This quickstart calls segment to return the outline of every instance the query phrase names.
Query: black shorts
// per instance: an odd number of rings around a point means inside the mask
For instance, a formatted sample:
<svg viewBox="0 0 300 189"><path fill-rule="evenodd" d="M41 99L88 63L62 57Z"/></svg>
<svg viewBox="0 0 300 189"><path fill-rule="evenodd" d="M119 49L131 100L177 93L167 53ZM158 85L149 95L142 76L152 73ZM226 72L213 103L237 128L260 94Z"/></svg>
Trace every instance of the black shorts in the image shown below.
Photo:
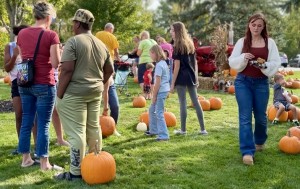
<svg viewBox="0 0 300 189"><path fill-rule="evenodd" d="M143 88L144 93L149 94L150 94L151 90L151 86L149 85L144 85Z"/></svg>
<svg viewBox="0 0 300 189"><path fill-rule="evenodd" d="M146 68L146 64L148 63L141 63L143 64L138 64L138 80L139 84L141 83L145 83L144 82L143 76L144 74L147 69ZM154 75L154 69L152 72L152 77L153 78ZM152 79L151 83L152 84L154 84L154 80L155 79Z"/></svg>
<svg viewBox="0 0 300 189"><path fill-rule="evenodd" d="M12 98L17 97L21 96L20 95L18 90L17 79L15 79L12 81L11 90L11 96Z"/></svg>

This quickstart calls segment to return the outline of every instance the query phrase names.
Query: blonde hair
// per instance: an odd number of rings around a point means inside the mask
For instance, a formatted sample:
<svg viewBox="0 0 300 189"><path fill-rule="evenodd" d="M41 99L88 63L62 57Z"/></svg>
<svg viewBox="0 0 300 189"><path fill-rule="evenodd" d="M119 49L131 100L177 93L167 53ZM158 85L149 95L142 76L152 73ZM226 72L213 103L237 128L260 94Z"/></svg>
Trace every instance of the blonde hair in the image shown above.
<svg viewBox="0 0 300 189"><path fill-rule="evenodd" d="M42 1L37 2L34 6L33 11L34 18L37 20L45 19L48 16L53 16L51 17L56 18L56 12L52 4Z"/></svg>
<svg viewBox="0 0 300 189"><path fill-rule="evenodd" d="M147 31L142 31L140 34L140 39L142 40L144 36L146 38L144 39L149 39L150 37L150 33Z"/></svg>
<svg viewBox="0 0 300 189"><path fill-rule="evenodd" d="M275 83L276 82L281 79L284 79L283 75L279 74L275 74L274 79Z"/></svg>
<svg viewBox="0 0 300 189"><path fill-rule="evenodd" d="M175 36L174 43L174 52L177 54L194 54L195 50L194 44L190 36L189 36L184 24L181 22L176 22L172 24L172 25L174 29Z"/></svg>
<svg viewBox="0 0 300 189"><path fill-rule="evenodd" d="M154 53L156 56L156 60L152 60L156 62L157 62L161 60L165 60L166 58L166 56L164 52L160 46L156 44L157 45L153 45L150 50L150 52Z"/></svg>
<svg viewBox="0 0 300 189"><path fill-rule="evenodd" d="M158 43L166 43L166 40L162 37L158 37Z"/></svg>
<svg viewBox="0 0 300 189"><path fill-rule="evenodd" d="M148 69L153 68L155 67L153 63L147 63L146 66L147 71Z"/></svg>

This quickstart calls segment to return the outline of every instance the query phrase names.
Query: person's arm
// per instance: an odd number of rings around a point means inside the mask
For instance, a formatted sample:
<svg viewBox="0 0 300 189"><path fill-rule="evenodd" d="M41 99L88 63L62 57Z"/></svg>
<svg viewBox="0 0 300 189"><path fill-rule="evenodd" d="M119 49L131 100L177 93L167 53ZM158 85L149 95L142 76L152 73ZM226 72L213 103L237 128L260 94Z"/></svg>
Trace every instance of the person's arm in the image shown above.
<svg viewBox="0 0 300 189"><path fill-rule="evenodd" d="M120 61L119 52L118 48L114 49L115 60Z"/></svg>
<svg viewBox="0 0 300 189"><path fill-rule="evenodd" d="M72 77L75 67L75 61L66 61L61 64L61 71L60 75L58 88L57 91L57 97L61 99L62 99L67 88Z"/></svg>
<svg viewBox="0 0 300 189"><path fill-rule="evenodd" d="M175 59L174 62L174 69L172 78L172 82L170 92L174 93L172 92L174 92L175 82L177 78L180 67L180 60Z"/></svg>
<svg viewBox="0 0 300 189"><path fill-rule="evenodd" d="M152 74L150 72L147 76L151 84L152 80Z"/></svg>
<svg viewBox="0 0 300 189"><path fill-rule="evenodd" d="M262 73L267 76L270 77L276 74L281 65L281 61L278 50L277 46L274 40L270 38L268 40L268 48L269 50L268 59L265 63L266 67L265 69L261 69Z"/></svg>
<svg viewBox="0 0 300 189"><path fill-rule="evenodd" d="M153 92L152 103L156 103L158 91L159 91L161 81L161 77L157 75L156 75L154 87Z"/></svg>
<svg viewBox="0 0 300 189"><path fill-rule="evenodd" d="M111 78L107 81L109 82L106 82L104 86L104 90L102 94L103 96L103 107L104 105L102 115L107 116L108 114L109 106L108 108L109 95L108 93L110 85L111 85Z"/></svg>
<svg viewBox="0 0 300 189"><path fill-rule="evenodd" d="M137 50L137 55L140 56L141 56L141 55L143 51L140 49Z"/></svg>
<svg viewBox="0 0 300 189"><path fill-rule="evenodd" d="M103 83L106 84L106 83L112 75L114 72L113 64L108 52L107 53L107 58L105 64L104 62L103 71Z"/></svg>
<svg viewBox="0 0 300 189"><path fill-rule="evenodd" d="M195 62L195 76L196 82L195 80L196 83L197 88L199 85L198 71L198 65L196 57L196 55L194 56Z"/></svg>
<svg viewBox="0 0 300 189"><path fill-rule="evenodd" d="M19 54L19 48L16 46L13 51L13 55L11 58L10 53L10 48L9 44L5 46L4 55L4 68L6 72L10 72L14 67L15 66L15 62Z"/></svg>
<svg viewBox="0 0 300 189"><path fill-rule="evenodd" d="M61 57L61 53L60 49L59 44L53 44L52 46L51 44L50 51L50 61L53 68L57 68L59 64Z"/></svg>
<svg viewBox="0 0 300 189"><path fill-rule="evenodd" d="M242 53L242 51L244 43L244 38L240 38L235 45L230 57L228 59L230 67L236 70L239 72L243 71L246 67L249 59L253 58L253 55L249 53Z"/></svg>

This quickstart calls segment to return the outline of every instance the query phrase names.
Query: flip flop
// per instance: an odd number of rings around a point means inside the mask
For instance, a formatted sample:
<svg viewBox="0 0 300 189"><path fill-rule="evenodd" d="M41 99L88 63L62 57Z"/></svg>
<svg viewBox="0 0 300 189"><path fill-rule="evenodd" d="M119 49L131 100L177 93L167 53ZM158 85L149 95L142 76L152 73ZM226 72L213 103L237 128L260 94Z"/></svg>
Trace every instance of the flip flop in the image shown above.
<svg viewBox="0 0 300 189"><path fill-rule="evenodd" d="M25 168L33 166L40 165L40 162L34 161L33 162L31 165L21 165L21 167Z"/></svg>
<svg viewBox="0 0 300 189"><path fill-rule="evenodd" d="M53 177L54 179L61 180L65 180L72 181L74 179L82 179L82 176L80 175L73 175L72 173L68 172L65 172L58 174Z"/></svg>

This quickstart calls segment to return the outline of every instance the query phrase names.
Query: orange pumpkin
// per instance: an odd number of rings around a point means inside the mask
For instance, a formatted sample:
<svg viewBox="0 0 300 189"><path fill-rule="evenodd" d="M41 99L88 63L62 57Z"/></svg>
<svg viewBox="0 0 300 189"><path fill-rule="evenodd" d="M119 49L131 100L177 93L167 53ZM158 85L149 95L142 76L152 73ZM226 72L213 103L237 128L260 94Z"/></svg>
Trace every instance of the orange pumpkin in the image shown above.
<svg viewBox="0 0 300 189"><path fill-rule="evenodd" d="M222 101L221 98L213 97L212 96L209 100L210 102L210 109L214 110L218 110L221 109L222 105Z"/></svg>
<svg viewBox="0 0 300 189"><path fill-rule="evenodd" d="M294 71L293 70L289 70L288 73L288 75L294 75Z"/></svg>
<svg viewBox="0 0 300 189"><path fill-rule="evenodd" d="M166 112L164 112L164 116L166 123L167 127L172 127L176 126L176 121L177 123L176 116L171 112L164 111Z"/></svg>
<svg viewBox="0 0 300 189"><path fill-rule="evenodd" d="M114 180L116 176L116 164L115 160L113 156L107 152L103 151L99 152L101 153L91 153L85 156L82 161L81 164L81 173L83 180L87 183L91 185L98 184L102 184L107 183Z"/></svg>
<svg viewBox="0 0 300 189"><path fill-rule="evenodd" d="M208 100L201 100L199 101L201 106L204 112L205 111L209 111L210 109L210 101Z"/></svg>
<svg viewBox="0 0 300 189"><path fill-rule="evenodd" d="M292 88L292 82L286 82L285 87L288 88Z"/></svg>
<svg viewBox="0 0 300 189"><path fill-rule="evenodd" d="M291 78L289 78L285 81L289 82L293 82L295 80Z"/></svg>
<svg viewBox="0 0 300 189"><path fill-rule="evenodd" d="M290 134L292 136L296 136L299 140L300 138L300 126L296 126L298 127L292 127L288 130L287 135Z"/></svg>
<svg viewBox="0 0 300 189"><path fill-rule="evenodd" d="M232 84L230 87L229 85L228 92L230 94L234 94L235 92L235 88Z"/></svg>
<svg viewBox="0 0 300 189"><path fill-rule="evenodd" d="M102 116L104 115L100 116L100 126L102 131L102 135L103 137L107 137L113 134L115 130L115 122L113 118L109 116Z"/></svg>
<svg viewBox="0 0 300 189"><path fill-rule="evenodd" d="M138 83L138 77L134 77L133 81L135 82L133 83Z"/></svg>
<svg viewBox="0 0 300 189"><path fill-rule="evenodd" d="M288 112L288 120L292 121L293 119L293 113L290 109ZM298 110L297 109L297 111L298 111Z"/></svg>
<svg viewBox="0 0 300 189"><path fill-rule="evenodd" d="M200 103L200 100L205 100L205 97L204 96L198 95L198 100ZM192 101L191 103L191 107L194 107L194 105Z"/></svg>
<svg viewBox="0 0 300 189"><path fill-rule="evenodd" d="M4 83L9 83L10 81L10 76L8 75L4 77Z"/></svg>
<svg viewBox="0 0 300 189"><path fill-rule="evenodd" d="M300 82L298 81L293 81L292 84L292 88L297 89L299 89L300 87Z"/></svg>
<svg viewBox="0 0 300 189"><path fill-rule="evenodd" d="M232 76L236 76L237 75L237 71L234 69L230 68L230 75Z"/></svg>
<svg viewBox="0 0 300 189"><path fill-rule="evenodd" d="M272 107L271 105L268 109L268 117L269 121L273 121L274 120L276 116L277 110L273 104ZM283 111L281 115L279 116L279 120L280 122L284 122L287 121L288 117L288 112L284 111Z"/></svg>
<svg viewBox="0 0 300 189"><path fill-rule="evenodd" d="M144 96L140 95L141 96L134 97L133 102L133 107L140 108L142 108L146 106L146 100Z"/></svg>
<svg viewBox="0 0 300 189"><path fill-rule="evenodd" d="M149 113L146 111L144 112L140 115L139 120L140 122L144 122L148 127L149 125Z"/></svg>
<svg viewBox="0 0 300 189"><path fill-rule="evenodd" d="M300 98L296 95L291 95L292 103L293 104L294 104L298 103L299 99Z"/></svg>
<svg viewBox="0 0 300 189"><path fill-rule="evenodd" d="M279 142L279 149L284 152L288 154L296 154L300 153L300 144L299 139L295 136L291 136L290 132L288 132L288 135L281 138L281 140Z"/></svg>

